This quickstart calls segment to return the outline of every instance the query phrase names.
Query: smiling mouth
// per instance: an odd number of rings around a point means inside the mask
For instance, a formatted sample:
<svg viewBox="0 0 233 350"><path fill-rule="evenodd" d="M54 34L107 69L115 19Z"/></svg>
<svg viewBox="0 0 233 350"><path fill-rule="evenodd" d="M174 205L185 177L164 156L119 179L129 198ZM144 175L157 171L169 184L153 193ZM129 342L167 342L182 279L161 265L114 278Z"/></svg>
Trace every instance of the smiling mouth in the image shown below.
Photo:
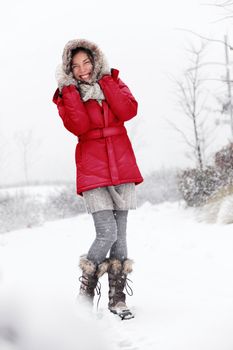
<svg viewBox="0 0 233 350"><path fill-rule="evenodd" d="M84 75L80 75L80 78L83 79L88 79L90 75L90 73Z"/></svg>

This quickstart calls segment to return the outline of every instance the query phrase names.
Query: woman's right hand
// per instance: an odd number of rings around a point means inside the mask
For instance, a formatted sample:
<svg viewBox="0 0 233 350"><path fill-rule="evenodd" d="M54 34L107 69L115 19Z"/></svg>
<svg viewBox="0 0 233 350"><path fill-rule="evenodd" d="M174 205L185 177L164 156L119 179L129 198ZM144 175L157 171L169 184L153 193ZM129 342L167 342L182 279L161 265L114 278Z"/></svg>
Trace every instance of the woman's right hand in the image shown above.
<svg viewBox="0 0 233 350"><path fill-rule="evenodd" d="M59 65L56 70L55 75L58 85L59 91L61 92L63 87L66 86L73 85L77 86L77 82L75 78L73 76L72 71L71 73L67 75L64 71L62 67L62 65Z"/></svg>

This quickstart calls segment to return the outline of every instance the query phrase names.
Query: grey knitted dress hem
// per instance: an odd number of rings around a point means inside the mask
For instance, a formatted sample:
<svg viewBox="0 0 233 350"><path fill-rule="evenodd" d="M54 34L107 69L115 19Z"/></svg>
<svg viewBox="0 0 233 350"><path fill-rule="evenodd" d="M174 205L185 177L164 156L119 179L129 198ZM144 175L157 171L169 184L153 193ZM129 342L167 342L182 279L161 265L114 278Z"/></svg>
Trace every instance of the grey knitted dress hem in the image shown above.
<svg viewBox="0 0 233 350"><path fill-rule="evenodd" d="M128 210L137 208L136 195L135 183L127 183L119 185L111 186L99 187L94 189L83 192L83 197L86 209L88 213L92 213L103 210Z"/></svg>

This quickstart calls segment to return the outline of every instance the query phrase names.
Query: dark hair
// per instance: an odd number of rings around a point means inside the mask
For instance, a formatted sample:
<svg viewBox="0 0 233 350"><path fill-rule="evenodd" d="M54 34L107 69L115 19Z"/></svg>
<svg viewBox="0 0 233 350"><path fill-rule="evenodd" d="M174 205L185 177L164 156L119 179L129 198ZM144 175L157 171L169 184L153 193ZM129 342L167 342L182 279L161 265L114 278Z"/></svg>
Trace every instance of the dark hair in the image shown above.
<svg viewBox="0 0 233 350"><path fill-rule="evenodd" d="M94 57L92 51L84 47L78 47L72 50L71 51L71 69L72 67L72 60L75 55L80 52L85 52L90 60L93 66L94 66Z"/></svg>

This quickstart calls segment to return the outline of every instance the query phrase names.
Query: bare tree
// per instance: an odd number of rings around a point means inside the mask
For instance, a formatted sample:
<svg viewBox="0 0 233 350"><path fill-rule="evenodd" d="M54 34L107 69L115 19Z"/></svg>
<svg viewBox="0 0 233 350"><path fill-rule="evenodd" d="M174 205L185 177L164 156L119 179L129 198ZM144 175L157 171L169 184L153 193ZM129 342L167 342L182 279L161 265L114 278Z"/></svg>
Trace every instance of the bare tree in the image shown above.
<svg viewBox="0 0 233 350"><path fill-rule="evenodd" d="M218 21L228 20L233 18L233 1L231 0L225 0L221 1L217 1L215 4L207 4L210 5L218 7L224 11L224 13L220 19Z"/></svg>
<svg viewBox="0 0 233 350"><path fill-rule="evenodd" d="M205 79L206 80L218 82L222 85L222 90L219 96L219 90L215 97L215 99L220 107L213 109L212 107L212 113L218 113L218 118L216 121L216 125L222 124L229 124L231 129L231 140L233 137L233 101L232 84L231 71L230 67L231 67L233 63L230 59L230 54L233 49L233 46L228 43L228 36L225 34L223 40L210 38L204 36L194 32L190 30L182 29L178 29L189 33L207 42L212 43L220 44L224 48L225 58L225 62L220 62L212 61L204 62L200 63L199 68L207 66L214 66L218 67L222 66L225 70L225 75L224 73L216 75L215 72L214 77ZM224 119L220 116L223 114L229 117L229 119Z"/></svg>
<svg viewBox="0 0 233 350"><path fill-rule="evenodd" d="M176 92L179 109L184 113L182 113L189 121L189 123L192 127L192 133L191 138L184 127L180 127L176 124L169 122L182 136L190 150L191 149L192 154L195 158L198 168L202 171L205 165L205 152L208 146L207 140L209 131L206 122L208 112L207 103L209 93L205 87L205 80L201 73L202 63L204 52L206 47L206 43L202 41L199 48L196 47L191 44L188 50L189 60L190 64L189 68L185 70L182 79L179 80L175 79Z"/></svg>
<svg viewBox="0 0 233 350"><path fill-rule="evenodd" d="M21 154L21 158L24 176L25 182L28 185L30 181L29 176L30 169L36 158L36 152L40 143L41 142L37 139L35 137L32 129L28 129L30 130L21 131L17 132L15 136L17 143L18 143Z"/></svg>
<svg viewBox="0 0 233 350"><path fill-rule="evenodd" d="M0 133L0 177L0 186L5 186L7 182L8 178L9 168L10 159L12 158L12 154L10 144L9 138L7 137L2 133Z"/></svg>

